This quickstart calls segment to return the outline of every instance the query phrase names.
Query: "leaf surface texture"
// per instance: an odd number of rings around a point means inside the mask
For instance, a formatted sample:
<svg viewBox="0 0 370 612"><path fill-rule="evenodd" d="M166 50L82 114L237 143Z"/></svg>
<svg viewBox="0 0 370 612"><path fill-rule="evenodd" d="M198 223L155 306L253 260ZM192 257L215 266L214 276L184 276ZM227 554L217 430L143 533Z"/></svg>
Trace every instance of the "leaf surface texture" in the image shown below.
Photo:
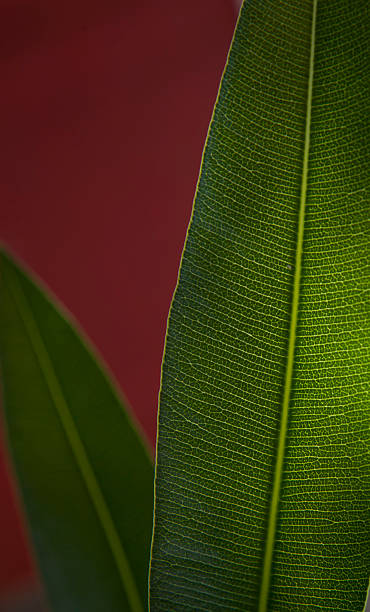
<svg viewBox="0 0 370 612"><path fill-rule="evenodd" d="M288 2L251 0L243 5L211 124L177 286L169 318L161 387L150 599L152 611L241 611L276 612L355 611L363 609L370 570L369 363L369 106L370 102L369 7L367 0L309 0Z"/></svg>

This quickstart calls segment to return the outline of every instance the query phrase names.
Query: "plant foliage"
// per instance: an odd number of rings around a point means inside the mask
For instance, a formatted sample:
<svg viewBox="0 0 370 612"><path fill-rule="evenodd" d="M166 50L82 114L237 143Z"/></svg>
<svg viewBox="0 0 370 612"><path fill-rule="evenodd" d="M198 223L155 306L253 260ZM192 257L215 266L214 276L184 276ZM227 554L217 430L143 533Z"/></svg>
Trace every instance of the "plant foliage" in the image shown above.
<svg viewBox="0 0 370 612"><path fill-rule="evenodd" d="M369 264L369 165L370 117L369 2L361 0L300 0L288 2L250 0L243 5L206 145L196 199L169 321L160 401L155 522L151 578L151 610L233 610L284 611L363 610L370 566L369 364Z"/></svg>
<svg viewBox="0 0 370 612"><path fill-rule="evenodd" d="M3 253L1 259L0 335L3 394L7 429L14 462L40 566L53 610L60 612L143 611L147 608L147 583L153 507L153 467L148 451L105 373L98 364L90 349L77 333L74 326L15 262Z"/></svg>
<svg viewBox="0 0 370 612"><path fill-rule="evenodd" d="M206 145L196 197L168 327L161 388L149 605L152 611L356 612L363 609L370 570L369 353L369 267L370 13L368 0L249 0L244 3L225 70ZM59 612L144 610L147 606L147 579L152 518L152 462L106 376L72 326L23 270L4 254L1 267L0 343L5 412L12 453L35 546L52 605Z"/></svg>

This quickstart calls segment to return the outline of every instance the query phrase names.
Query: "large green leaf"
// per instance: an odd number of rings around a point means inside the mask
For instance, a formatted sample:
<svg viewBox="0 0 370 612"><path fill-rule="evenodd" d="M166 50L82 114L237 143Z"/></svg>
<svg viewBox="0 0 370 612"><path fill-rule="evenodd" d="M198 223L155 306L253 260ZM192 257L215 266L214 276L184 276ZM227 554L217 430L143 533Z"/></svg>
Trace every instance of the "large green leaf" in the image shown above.
<svg viewBox="0 0 370 612"><path fill-rule="evenodd" d="M7 428L13 457L37 555L53 609L61 612L144 611L147 607L147 582L153 506L153 466L147 450L106 376L74 328L24 272L3 253L1 260L0 330L2 378Z"/></svg>
<svg viewBox="0 0 370 612"><path fill-rule="evenodd" d="M369 253L370 27L368 0L249 0L242 8L209 133L194 208L169 321L161 390L151 583L151 610L293 612L332 610L354 612L363 608L370 567L369 357L368 258Z"/></svg>

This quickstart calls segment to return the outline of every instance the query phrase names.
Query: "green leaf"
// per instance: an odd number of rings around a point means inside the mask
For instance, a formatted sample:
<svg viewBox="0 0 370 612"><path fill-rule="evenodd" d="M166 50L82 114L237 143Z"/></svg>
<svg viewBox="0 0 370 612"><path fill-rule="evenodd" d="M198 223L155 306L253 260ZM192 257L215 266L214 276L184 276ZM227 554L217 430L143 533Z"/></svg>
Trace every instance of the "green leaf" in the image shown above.
<svg viewBox="0 0 370 612"><path fill-rule="evenodd" d="M153 506L153 466L147 449L106 375L68 320L14 261L2 252L1 263L0 341L4 403L9 440L35 548L53 609L61 612L144 611L147 607L147 582Z"/></svg>
<svg viewBox="0 0 370 612"><path fill-rule="evenodd" d="M316 612L325 610L354 612L363 608L370 570L369 353L369 165L370 109L369 4L367 0L248 0L242 8L211 125L168 328L161 389L150 600L152 611L200 611Z"/></svg>

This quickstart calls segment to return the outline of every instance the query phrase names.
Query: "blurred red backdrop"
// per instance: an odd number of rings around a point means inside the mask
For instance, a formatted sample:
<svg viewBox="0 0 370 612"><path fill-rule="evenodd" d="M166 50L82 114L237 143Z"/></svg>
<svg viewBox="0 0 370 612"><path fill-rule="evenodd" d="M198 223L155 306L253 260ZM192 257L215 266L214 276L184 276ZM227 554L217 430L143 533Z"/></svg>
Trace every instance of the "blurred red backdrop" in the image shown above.
<svg viewBox="0 0 370 612"><path fill-rule="evenodd" d="M180 3L167 0L62 0L0 0L0 57L2 92L0 103L2 122L0 239L22 258L47 284L72 313L104 356L152 444L155 440L157 399L166 320L190 213L203 144L236 19L236 2L231 0L188 0ZM1 533L0 592L34 580L34 572L8 471L3 444L0 444L0 527Z"/></svg>

